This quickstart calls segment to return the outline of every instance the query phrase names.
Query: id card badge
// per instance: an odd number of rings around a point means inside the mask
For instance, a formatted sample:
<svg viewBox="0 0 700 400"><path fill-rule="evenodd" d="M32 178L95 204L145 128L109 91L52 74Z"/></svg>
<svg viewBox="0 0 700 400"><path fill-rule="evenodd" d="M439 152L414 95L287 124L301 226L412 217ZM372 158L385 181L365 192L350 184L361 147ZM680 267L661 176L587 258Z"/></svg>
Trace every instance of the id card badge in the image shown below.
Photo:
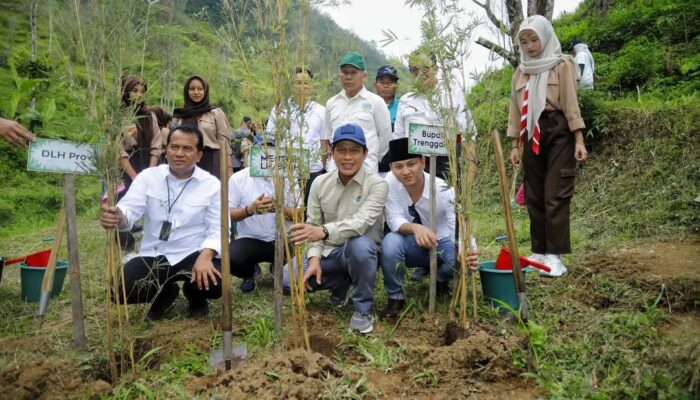
<svg viewBox="0 0 700 400"><path fill-rule="evenodd" d="M170 221L164 221L161 227L160 233L159 236L159 240L164 241L168 241L170 233L172 229L172 222Z"/></svg>

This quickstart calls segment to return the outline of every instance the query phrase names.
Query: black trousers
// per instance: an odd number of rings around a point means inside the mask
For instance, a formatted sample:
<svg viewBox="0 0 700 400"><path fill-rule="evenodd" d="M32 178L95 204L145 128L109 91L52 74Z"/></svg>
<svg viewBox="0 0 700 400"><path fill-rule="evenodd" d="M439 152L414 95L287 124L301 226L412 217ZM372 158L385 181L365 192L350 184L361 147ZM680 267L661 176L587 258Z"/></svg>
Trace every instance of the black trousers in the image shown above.
<svg viewBox="0 0 700 400"><path fill-rule="evenodd" d="M544 111L539 120L541 132L539 155L533 154L530 141L525 147L523 159L525 182L525 195L530 222L531 245L534 253L566 254L571 252L570 239L570 202L574 191L576 162L574 157L575 145L575 138L570 130L566 119L561 111Z"/></svg>
<svg viewBox="0 0 700 400"><path fill-rule="evenodd" d="M311 186L314 180L318 177L328 172L324 169L321 170L317 172L311 173L310 174L309 179L306 181L305 188L303 203L305 207L308 205L308 199L310 191ZM305 210L304 221L306 221L307 214L306 213L306 207Z"/></svg>
<svg viewBox="0 0 700 400"><path fill-rule="evenodd" d="M221 297L221 281L218 277L215 287L210 281L209 290L199 289L195 283L190 283L191 273L196 260L200 253L196 251L174 265L170 265L168 261L164 256L150 257L136 257L127 262L124 267L123 288L126 294L126 304L148 303L153 302L153 308L166 308L172 304L179 294L178 281L183 281L183 293L190 303L195 305L204 303L207 299L216 299ZM221 271L220 259L214 259L213 262L216 269ZM120 290L115 300L113 293L113 301L122 302L123 296Z"/></svg>
<svg viewBox="0 0 700 400"><path fill-rule="evenodd" d="M275 241L266 242L262 240L250 238L240 238L230 242L229 249L231 274L237 277L244 279L253 277L255 270L255 265L261 262L267 262L274 263L275 255Z"/></svg>
<svg viewBox="0 0 700 400"><path fill-rule="evenodd" d="M197 164L198 167L205 170L214 176L218 179L220 178L220 155L221 153L219 149L214 149L206 147L205 146L202 156L200 160Z"/></svg>
<svg viewBox="0 0 700 400"><path fill-rule="evenodd" d="M135 250L136 239L134 235L136 228L131 229L133 230L127 231L118 231L119 242L121 250L127 252L131 252ZM122 173L122 180L125 186L125 190L117 195L116 202L117 202L126 195L132 183L131 179L126 173Z"/></svg>

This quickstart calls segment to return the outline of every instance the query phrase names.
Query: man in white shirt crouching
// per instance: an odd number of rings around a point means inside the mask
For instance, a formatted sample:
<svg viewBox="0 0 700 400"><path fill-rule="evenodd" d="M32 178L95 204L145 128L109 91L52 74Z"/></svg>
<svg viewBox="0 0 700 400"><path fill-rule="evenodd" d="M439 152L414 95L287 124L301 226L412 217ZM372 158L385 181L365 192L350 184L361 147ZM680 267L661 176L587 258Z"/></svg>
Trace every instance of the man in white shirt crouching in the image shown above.
<svg viewBox="0 0 700 400"><path fill-rule="evenodd" d="M250 167L246 167L232 175L229 181L229 210L231 219L237 223L237 238L230 242L230 261L231 273L235 276L243 279L239 287L242 293L252 292L256 287L256 277L260 273L258 263L267 262L274 266L275 258L275 239L277 228L277 224L273 198L275 194L274 182L272 178L250 177ZM296 207L299 202L292 199L289 183L285 183L285 216L292 218L294 213L300 211ZM254 145L275 147L275 141L270 138L265 138L264 134L256 136ZM300 191L298 185L294 192L299 197Z"/></svg>
<svg viewBox="0 0 700 400"><path fill-rule="evenodd" d="M184 281L183 292L189 303L188 314L194 317L208 315L208 300L221 297L220 274L221 227L220 220L220 184L218 179L195 165L202 155L203 139L198 127L180 126L169 135L166 151L167 164L149 168L141 172L133 182L129 191L114 207L102 206L100 220L101 225L107 229L116 227L123 231L128 230L143 216L144 220L144 232L139 255L126 263L124 267L122 285L117 293L113 293L113 299L120 303L125 295L127 304L152 302L147 318L151 320L162 319L179 294L180 289L176 281Z"/></svg>
<svg viewBox="0 0 700 400"><path fill-rule="evenodd" d="M449 282L457 269L455 261L455 232L454 191L441 178L436 178L436 199L435 204L436 232L430 230L430 176L424 172L425 157L408 153L408 137L390 141L390 151L391 171L385 178L389 186L389 191L385 207L386 220L391 231L382 240L381 264L384 280L384 286L388 294L388 306L379 314L386 320L396 319L404 307L405 297L403 289L403 280L405 267L430 269L430 248L437 247L438 268L437 275L437 295L449 295ZM468 262L474 266L478 261L478 255L474 254L469 256Z"/></svg>

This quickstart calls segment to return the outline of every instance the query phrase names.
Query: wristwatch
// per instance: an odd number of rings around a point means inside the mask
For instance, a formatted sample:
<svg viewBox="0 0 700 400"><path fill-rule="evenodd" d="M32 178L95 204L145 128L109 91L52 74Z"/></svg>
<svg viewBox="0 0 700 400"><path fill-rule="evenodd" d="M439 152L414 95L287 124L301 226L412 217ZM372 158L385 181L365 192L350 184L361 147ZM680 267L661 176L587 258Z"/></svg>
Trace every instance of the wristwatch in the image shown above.
<svg viewBox="0 0 700 400"><path fill-rule="evenodd" d="M324 233L324 235L323 240L327 240L329 236L329 232L327 228L326 227L322 225L323 226L321 226Z"/></svg>

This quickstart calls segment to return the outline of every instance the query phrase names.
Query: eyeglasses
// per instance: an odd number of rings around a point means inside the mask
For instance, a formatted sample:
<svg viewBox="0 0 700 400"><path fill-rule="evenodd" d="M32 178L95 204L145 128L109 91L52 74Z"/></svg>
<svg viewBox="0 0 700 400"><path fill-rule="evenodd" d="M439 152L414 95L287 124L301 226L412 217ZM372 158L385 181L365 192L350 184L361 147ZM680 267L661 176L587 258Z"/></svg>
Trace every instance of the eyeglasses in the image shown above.
<svg viewBox="0 0 700 400"><path fill-rule="evenodd" d="M413 223L422 225L422 221L415 207L415 204L413 204L408 206L408 209L409 213L413 218L412 224Z"/></svg>
<svg viewBox="0 0 700 400"><path fill-rule="evenodd" d="M408 68L410 73L415 76L418 75L420 73L424 74L431 70L431 67L427 66L419 67L412 66Z"/></svg>

